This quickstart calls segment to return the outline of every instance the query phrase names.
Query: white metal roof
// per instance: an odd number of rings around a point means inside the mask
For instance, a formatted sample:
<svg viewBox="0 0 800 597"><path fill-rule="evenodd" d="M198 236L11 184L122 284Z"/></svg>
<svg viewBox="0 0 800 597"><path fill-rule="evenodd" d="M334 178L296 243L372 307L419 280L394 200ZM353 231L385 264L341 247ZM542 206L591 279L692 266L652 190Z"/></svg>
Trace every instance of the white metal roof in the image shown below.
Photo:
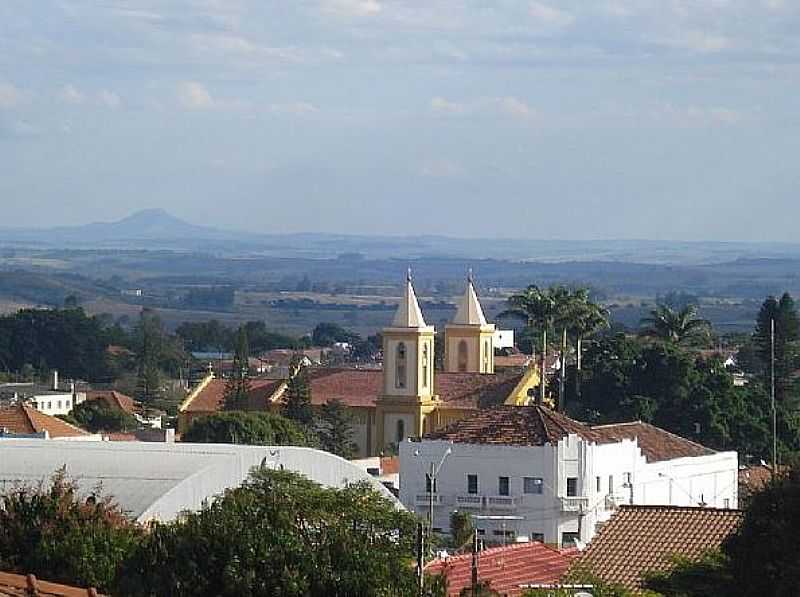
<svg viewBox="0 0 800 597"><path fill-rule="evenodd" d="M81 491L88 494L100 487L100 494L113 496L117 503L133 518L141 522L155 519L165 521L172 520L185 510L198 510L204 503L229 488L241 485L253 467L261 465L295 471L325 486L340 487L352 482L367 481L399 507L399 503L385 487L359 467L330 453L309 448L282 446L252 446L217 444L120 442L59 442L40 440L9 440L0 443L0 491L20 484L29 485L49 479L55 471L64 467L68 476L77 482Z"/></svg>

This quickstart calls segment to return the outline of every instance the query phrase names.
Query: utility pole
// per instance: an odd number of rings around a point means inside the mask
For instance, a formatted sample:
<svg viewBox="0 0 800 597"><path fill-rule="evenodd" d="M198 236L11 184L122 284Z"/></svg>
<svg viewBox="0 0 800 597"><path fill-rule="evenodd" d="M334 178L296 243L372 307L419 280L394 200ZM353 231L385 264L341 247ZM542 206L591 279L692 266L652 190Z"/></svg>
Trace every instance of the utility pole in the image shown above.
<svg viewBox="0 0 800 597"><path fill-rule="evenodd" d="M432 461L430 464L430 471L428 479L428 496L429 500L428 517L428 531L432 536L433 522L433 506L434 498L433 498L435 487L435 476L436 472L435 465Z"/></svg>
<svg viewBox="0 0 800 597"><path fill-rule="evenodd" d="M476 597L478 592L478 530L474 528L473 532L472 553L471 576L471 593L472 597Z"/></svg>
<svg viewBox="0 0 800 597"><path fill-rule="evenodd" d="M777 475L778 464L777 461L777 420L775 390L775 321L773 317L770 321L770 358L771 388L770 393L771 397L772 419L772 471L773 477Z"/></svg>

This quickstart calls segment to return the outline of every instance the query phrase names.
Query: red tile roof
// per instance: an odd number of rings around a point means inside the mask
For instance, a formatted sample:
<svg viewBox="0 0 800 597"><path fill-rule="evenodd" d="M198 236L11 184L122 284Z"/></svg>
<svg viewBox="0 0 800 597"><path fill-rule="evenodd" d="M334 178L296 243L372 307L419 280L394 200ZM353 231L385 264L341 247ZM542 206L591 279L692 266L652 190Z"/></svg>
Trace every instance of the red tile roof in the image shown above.
<svg viewBox="0 0 800 597"><path fill-rule="evenodd" d="M400 472L400 464L399 457L395 456L390 457L380 457L380 466L381 474L385 475L396 474Z"/></svg>
<svg viewBox="0 0 800 597"><path fill-rule="evenodd" d="M524 446L539 446L547 444L554 444L569 434L575 434L588 440L599 442L601 438L595 434L590 427L561 414L541 406L507 406L503 405L480 411L470 417L457 421L442 429L425 435L424 439L452 441L458 443L513 445Z"/></svg>
<svg viewBox="0 0 800 597"><path fill-rule="evenodd" d="M102 400L108 406L115 409L121 410L129 414L133 414L141 410L137 405L133 398L115 390L91 390L86 393L87 400Z"/></svg>
<svg viewBox="0 0 800 597"><path fill-rule="evenodd" d="M773 475L772 468L765 464L761 464L738 469L738 484L740 501L748 499L765 488L767 484L771 481ZM779 465L778 470L779 475L786 473L788 467Z"/></svg>
<svg viewBox="0 0 800 597"><path fill-rule="evenodd" d="M39 580L33 575L26 576L0 572L0 597L28 597L35 595L42 597L100 597L96 590L73 587Z"/></svg>
<svg viewBox="0 0 800 597"><path fill-rule="evenodd" d="M217 412L223 409L226 381L225 379L213 379L207 383L185 407L184 412L191 413L210 413ZM255 410L267 410L267 401L279 388L283 384L283 380L257 379L250 381L251 388L248 397L248 408Z"/></svg>
<svg viewBox="0 0 800 597"><path fill-rule="evenodd" d="M333 400L338 400L349 407L370 407L375 405L376 398L382 393L382 372L377 370L317 368L310 369L308 373L312 404L321 405Z"/></svg>
<svg viewBox="0 0 800 597"><path fill-rule="evenodd" d="M7 428L11 433L20 434L32 434L47 431L50 438L75 437L89 435L89 433L60 419L41 413L32 407L22 404L18 404L13 406L0 409L0 428Z"/></svg>
<svg viewBox="0 0 800 597"><path fill-rule="evenodd" d="M524 591L519 585L536 584L551 584L559 581L569 568L574 558L574 551L558 551L539 542L530 542L503 547L491 548L480 552L478 567L479 581L483 582L488 581L491 589L503 595L514 596L521 595ZM445 574L448 581L448 596L458 596L463 589L471 584L471 554L464 554L443 559L434 560L426 568L427 574Z"/></svg>
<svg viewBox="0 0 800 597"><path fill-rule="evenodd" d="M640 421L632 422L593 426L592 430L600 436L605 442L618 441L625 439L637 439L639 447L648 462L652 462L713 454L714 451L699 444L649 424Z"/></svg>
<svg viewBox="0 0 800 597"><path fill-rule="evenodd" d="M588 547L575 562L574 571L587 571L608 583L619 585L637 594L642 592L642 583L647 573L670 570L673 556L696 558L710 550L718 549L722 543L740 524L742 513L736 510L688 507L660 506L621 506L594 538Z"/></svg>

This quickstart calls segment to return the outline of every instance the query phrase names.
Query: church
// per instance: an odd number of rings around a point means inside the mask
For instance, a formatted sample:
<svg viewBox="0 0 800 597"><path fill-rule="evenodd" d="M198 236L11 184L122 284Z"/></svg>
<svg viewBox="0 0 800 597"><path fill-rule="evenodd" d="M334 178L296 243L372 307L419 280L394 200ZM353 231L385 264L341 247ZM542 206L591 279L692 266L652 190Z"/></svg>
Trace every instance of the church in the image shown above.
<svg viewBox="0 0 800 597"><path fill-rule="evenodd" d="M370 370L351 368L312 368L307 371L312 403L317 408L332 400L338 400L347 407L353 422L353 439L360 457L391 453L407 437L419 437L489 407L503 404L516 405L526 404L540 380L538 370L532 366L522 371L495 371L494 339L495 325L487 322L470 275L453 319L444 329L444 369L438 372L434 367L435 327L426 323L409 274L399 305L390 326L383 329L383 370ZM189 395L179 409L179 431L184 432L193 419L223 410L225 380L208 375ZM279 411L286 391L286 381L253 379L247 409L251 411Z"/></svg>

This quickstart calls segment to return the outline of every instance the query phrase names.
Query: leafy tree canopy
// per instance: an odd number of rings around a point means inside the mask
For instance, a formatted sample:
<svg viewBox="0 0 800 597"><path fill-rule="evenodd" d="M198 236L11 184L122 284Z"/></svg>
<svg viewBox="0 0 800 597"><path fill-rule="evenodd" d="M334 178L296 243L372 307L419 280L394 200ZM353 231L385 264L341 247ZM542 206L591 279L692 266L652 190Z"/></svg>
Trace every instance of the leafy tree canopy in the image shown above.
<svg viewBox="0 0 800 597"><path fill-rule="evenodd" d="M223 412L200 418L194 421L182 437L182 441L198 443L228 443L252 445L294 445L316 447L317 441L305 428L286 418L276 414L259 412Z"/></svg>
<svg viewBox="0 0 800 597"><path fill-rule="evenodd" d="M110 432L123 432L137 429L140 425L136 418L124 411L110 406L102 400L86 400L73 408L66 420L93 433L101 431Z"/></svg>
<svg viewBox="0 0 800 597"><path fill-rule="evenodd" d="M243 487L228 491L211 505L170 525L156 525L130 560L125 563L119 580L120 593L133 596L267 596L280 595L284 597L411 596L416 594L413 559L415 536L415 518L408 513L396 510L392 504L366 485L357 485L342 489L325 488L294 473L262 469L256 471Z"/></svg>

